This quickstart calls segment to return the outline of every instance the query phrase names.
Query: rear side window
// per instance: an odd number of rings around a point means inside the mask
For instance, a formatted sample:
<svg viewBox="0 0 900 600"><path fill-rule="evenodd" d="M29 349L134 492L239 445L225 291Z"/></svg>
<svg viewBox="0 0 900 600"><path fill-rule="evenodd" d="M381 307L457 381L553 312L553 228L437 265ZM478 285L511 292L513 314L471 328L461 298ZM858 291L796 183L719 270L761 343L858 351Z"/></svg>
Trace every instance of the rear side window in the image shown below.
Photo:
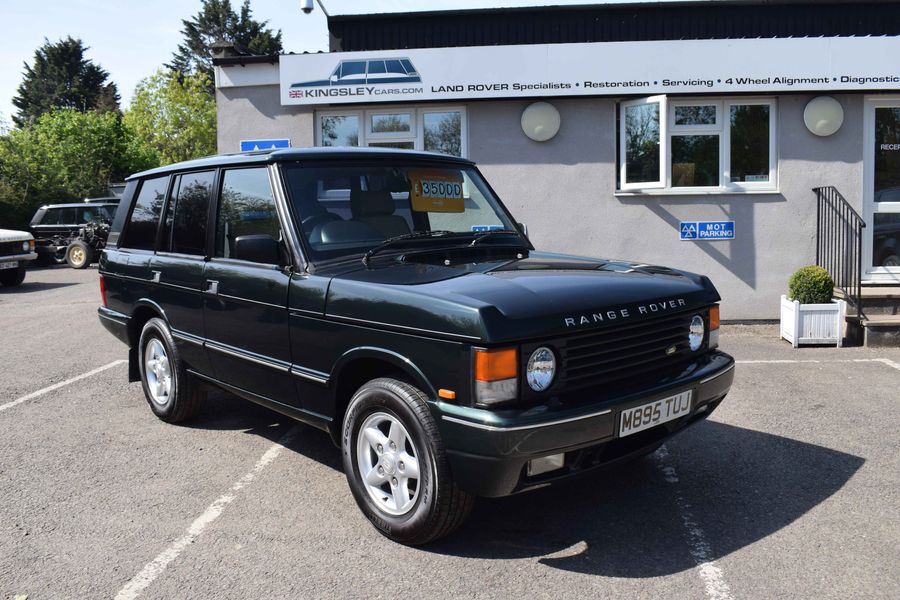
<svg viewBox="0 0 900 600"><path fill-rule="evenodd" d="M155 248L156 235L168 185L169 177L164 176L143 180L131 216L125 231L124 240L120 245L127 248L151 250Z"/></svg>
<svg viewBox="0 0 900 600"><path fill-rule="evenodd" d="M237 237L251 235L268 235L280 242L280 226L266 168L228 169L223 172L222 190L217 221L216 240L216 256L225 258L234 257L235 241Z"/></svg>
<svg viewBox="0 0 900 600"><path fill-rule="evenodd" d="M78 209L80 211L81 215L79 219L79 223L86 223L94 221L104 220L111 221L113 216L107 211L106 207L95 205L94 206L88 205Z"/></svg>
<svg viewBox="0 0 900 600"><path fill-rule="evenodd" d="M45 225L68 225L78 223L76 216L76 207L62 207L60 208L51 208L47 210L40 224Z"/></svg>
<svg viewBox="0 0 900 600"><path fill-rule="evenodd" d="M213 186L215 171L206 172L190 173L177 176L173 189L174 211L170 208L167 214L166 231L171 230L171 251L177 253L206 256L207 223L210 195Z"/></svg>

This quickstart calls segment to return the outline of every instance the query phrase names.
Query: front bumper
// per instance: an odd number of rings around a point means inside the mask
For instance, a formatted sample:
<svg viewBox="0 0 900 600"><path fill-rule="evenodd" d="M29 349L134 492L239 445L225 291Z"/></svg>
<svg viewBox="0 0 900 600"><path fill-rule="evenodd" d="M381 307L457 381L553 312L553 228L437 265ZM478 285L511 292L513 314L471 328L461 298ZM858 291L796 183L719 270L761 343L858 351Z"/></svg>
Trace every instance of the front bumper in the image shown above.
<svg viewBox="0 0 900 600"><path fill-rule="evenodd" d="M709 415L730 390L734 374L734 358L717 350L700 357L676 376L668 377L632 393L620 394L590 402L567 403L551 400L546 403L521 409L493 411L457 406L443 402L436 403L439 425L455 480L461 489L480 496L495 497L544 486L551 482L623 462L652 450L670 436ZM671 396L692 389L691 411L683 417L622 438L618 437L619 416L622 410ZM566 453L564 468L534 477L525 476L525 465L529 460L559 453Z"/></svg>
<svg viewBox="0 0 900 600"><path fill-rule="evenodd" d="M31 261L37 259L38 256L36 252L25 253L12 255L6 255L0 256L0 262L18 262Z"/></svg>

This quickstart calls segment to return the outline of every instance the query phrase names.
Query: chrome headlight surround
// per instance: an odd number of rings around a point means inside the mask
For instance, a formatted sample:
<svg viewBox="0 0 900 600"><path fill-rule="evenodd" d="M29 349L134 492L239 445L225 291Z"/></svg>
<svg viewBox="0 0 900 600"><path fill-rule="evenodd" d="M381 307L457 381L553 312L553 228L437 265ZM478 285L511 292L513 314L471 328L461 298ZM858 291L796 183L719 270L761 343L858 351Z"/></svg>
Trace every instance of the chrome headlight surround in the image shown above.
<svg viewBox="0 0 900 600"><path fill-rule="evenodd" d="M703 317L700 315L694 315L691 322L689 330L688 339L691 351L696 351L700 349L703 343L705 332L705 323Z"/></svg>
<svg viewBox="0 0 900 600"><path fill-rule="evenodd" d="M555 354L551 349L545 346L541 346L532 352L526 364L525 377L529 387L536 392L542 392L549 388L554 381L557 368L557 363Z"/></svg>

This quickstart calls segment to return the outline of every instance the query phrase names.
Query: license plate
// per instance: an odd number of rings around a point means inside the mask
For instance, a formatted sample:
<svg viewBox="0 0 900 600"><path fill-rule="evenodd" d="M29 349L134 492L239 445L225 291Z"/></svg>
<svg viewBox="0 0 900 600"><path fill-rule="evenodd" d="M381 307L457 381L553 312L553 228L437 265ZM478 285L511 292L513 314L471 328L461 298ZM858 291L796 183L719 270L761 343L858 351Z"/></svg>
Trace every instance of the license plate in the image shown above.
<svg viewBox="0 0 900 600"><path fill-rule="evenodd" d="M690 413L691 407L692 389L679 394L622 411L620 419L619 437L623 437L681 417Z"/></svg>
<svg viewBox="0 0 900 600"><path fill-rule="evenodd" d="M18 267L19 266L17 261L14 261L10 262L0 262L0 270L5 269L13 269Z"/></svg>

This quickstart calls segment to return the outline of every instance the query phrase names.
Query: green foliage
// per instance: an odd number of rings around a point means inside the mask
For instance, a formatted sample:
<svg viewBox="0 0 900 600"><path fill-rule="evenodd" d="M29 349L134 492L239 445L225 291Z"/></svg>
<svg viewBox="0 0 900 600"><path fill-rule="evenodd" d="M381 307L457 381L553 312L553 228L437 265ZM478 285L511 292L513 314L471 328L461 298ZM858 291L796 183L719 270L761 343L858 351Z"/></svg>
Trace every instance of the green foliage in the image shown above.
<svg viewBox="0 0 900 600"><path fill-rule="evenodd" d="M48 203L70 201L92 196L105 195L109 181L120 181L134 172L157 166L156 154L139 143L128 129L119 113L90 111L83 113L73 109L58 109L44 114L28 125L11 130L0 137L0 215L3 221L2 226L25 226L38 206Z"/></svg>
<svg viewBox="0 0 900 600"><path fill-rule="evenodd" d="M216 100L206 92L210 82L206 74L182 75L173 71L158 70L155 74L139 82L130 106L125 115L125 124L135 135L141 148L150 148L162 165L209 155L216 153Z"/></svg>
<svg viewBox="0 0 900 600"><path fill-rule="evenodd" d="M211 44L218 42L226 42L233 43L252 54L267 55L278 54L282 51L281 30L276 32L267 27L268 21L259 22L253 19L248 0L244 0L239 14L234 11L229 0L203 0L201 11L189 20L182 20L184 40L178 47L171 63L167 67L184 75L202 73L207 75L209 81L207 90L210 94L214 93L214 81Z"/></svg>
<svg viewBox="0 0 900 600"><path fill-rule="evenodd" d="M23 79L12 102L18 108L18 114L13 117L16 124L21 127L33 121L49 111L60 108L69 108L82 111L95 110L118 110L119 97L115 83L107 82L109 74L84 56L87 49L79 39L68 37L55 43L45 39L45 43L35 51L33 66L26 64Z"/></svg>
<svg viewBox="0 0 900 600"><path fill-rule="evenodd" d="M831 302L834 286L834 282L828 271L821 267L812 265L802 267L792 274L789 280L789 299L798 301L802 304L823 304Z"/></svg>

